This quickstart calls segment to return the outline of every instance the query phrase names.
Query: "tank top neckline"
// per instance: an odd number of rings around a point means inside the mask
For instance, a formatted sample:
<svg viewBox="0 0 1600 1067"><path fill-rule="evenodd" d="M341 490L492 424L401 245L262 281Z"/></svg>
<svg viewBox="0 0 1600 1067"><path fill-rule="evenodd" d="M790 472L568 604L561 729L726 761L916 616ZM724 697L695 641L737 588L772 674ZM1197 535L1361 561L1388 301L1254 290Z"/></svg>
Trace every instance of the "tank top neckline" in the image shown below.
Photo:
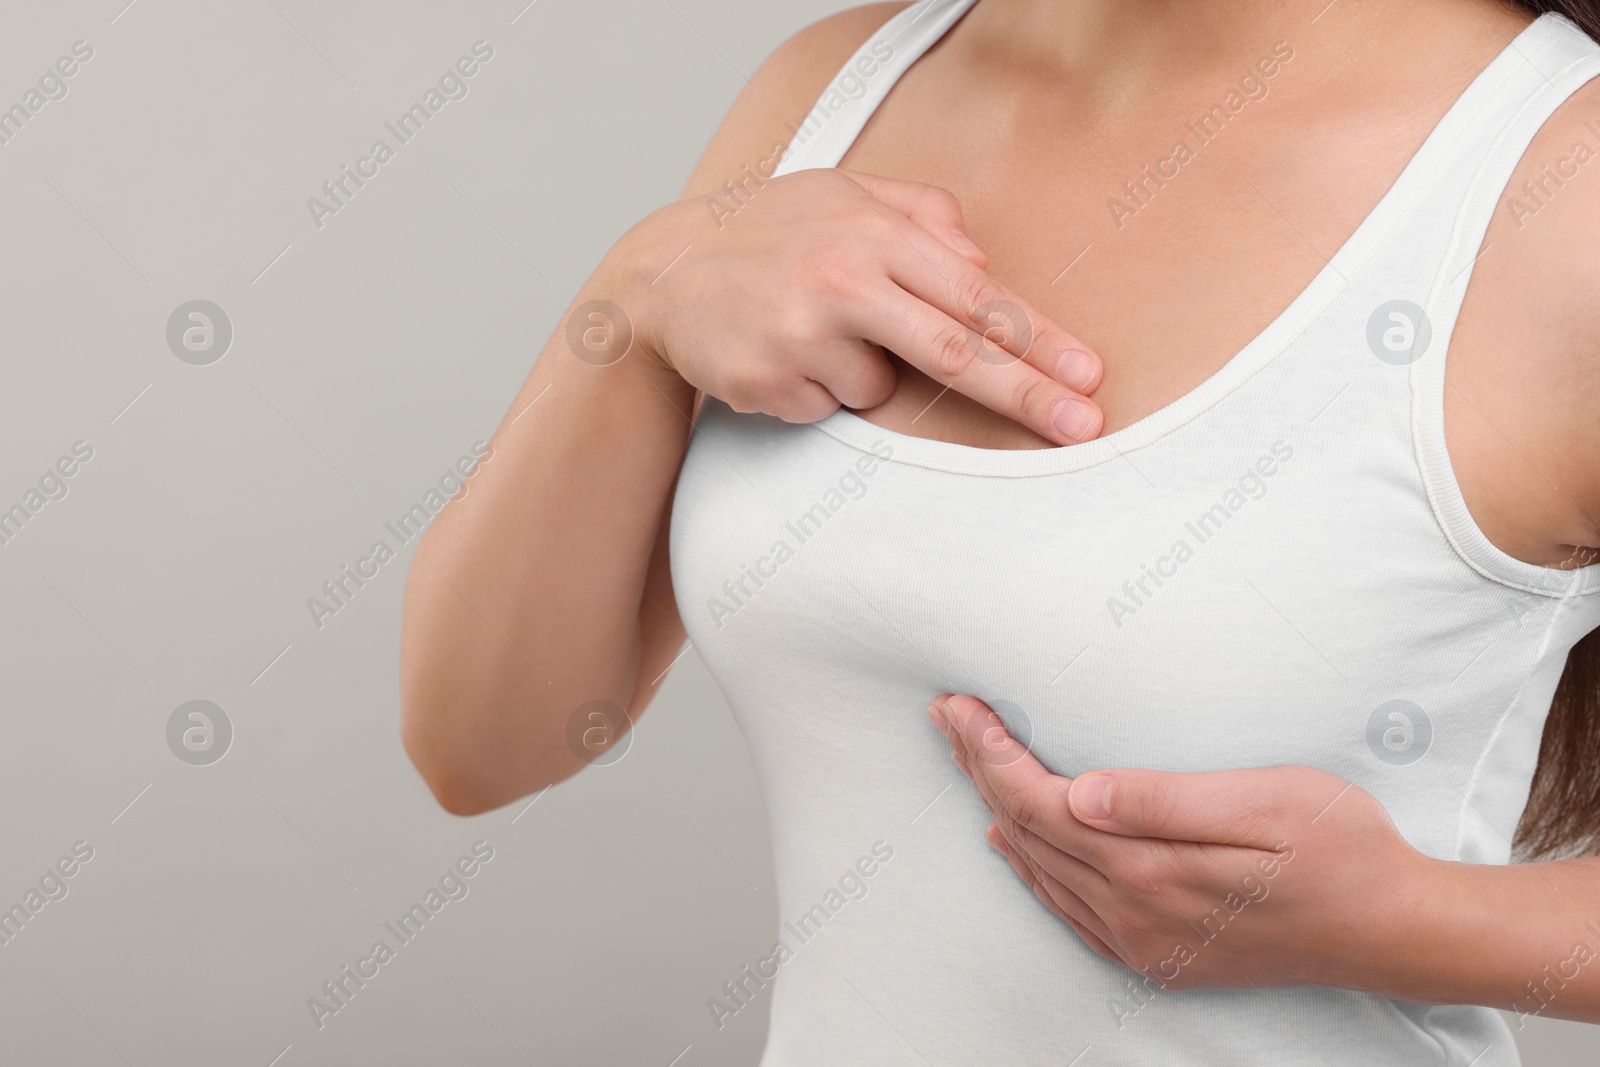
<svg viewBox="0 0 1600 1067"><path fill-rule="evenodd" d="M1155 411L1118 430L1082 444L1038 449L992 449L919 437L880 427L844 407L812 425L823 433L865 452L889 443L891 460L963 475L1026 477L1069 473L1108 462L1147 445L1203 413L1282 353L1331 303L1395 225L1425 200L1436 169L1479 112L1522 65L1529 62L1526 50L1563 29L1566 20L1546 12L1520 31L1473 79L1436 124L1380 200L1310 282L1263 330L1198 386ZM885 94L933 41L929 39L892 70L888 79L836 140L819 139L775 172L837 165ZM906 9L883 28L887 33L900 18L922 19L931 4L925 2ZM943 17L947 30L976 0L959 0Z"/></svg>

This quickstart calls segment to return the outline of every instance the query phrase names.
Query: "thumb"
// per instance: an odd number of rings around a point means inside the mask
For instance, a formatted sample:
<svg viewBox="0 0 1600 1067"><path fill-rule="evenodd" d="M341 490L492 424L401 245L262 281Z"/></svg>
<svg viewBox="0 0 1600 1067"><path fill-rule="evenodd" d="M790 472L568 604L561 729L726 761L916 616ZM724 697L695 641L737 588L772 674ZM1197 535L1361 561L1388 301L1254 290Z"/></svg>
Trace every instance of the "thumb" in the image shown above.
<svg viewBox="0 0 1600 1067"><path fill-rule="evenodd" d="M1293 795L1295 782L1286 779L1281 769L1247 769L1211 772L1168 772L1140 769L1120 769L1085 773L1074 779L1067 798L1075 818L1089 826L1123 836L1237 845L1272 850L1279 845L1273 831L1289 809L1300 807Z"/></svg>
<svg viewBox="0 0 1600 1067"><path fill-rule="evenodd" d="M844 174L874 198L895 210L980 268L986 267L989 258L972 241L966 230L959 202L953 194L943 188L913 181L887 178L862 172L840 168L840 172Z"/></svg>

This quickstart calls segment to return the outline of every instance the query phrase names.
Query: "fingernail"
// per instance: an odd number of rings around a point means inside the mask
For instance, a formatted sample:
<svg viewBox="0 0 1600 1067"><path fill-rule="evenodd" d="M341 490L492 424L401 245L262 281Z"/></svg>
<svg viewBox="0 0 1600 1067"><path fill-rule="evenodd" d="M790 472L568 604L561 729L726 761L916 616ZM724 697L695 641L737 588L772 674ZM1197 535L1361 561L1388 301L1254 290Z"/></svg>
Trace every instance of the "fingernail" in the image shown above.
<svg viewBox="0 0 1600 1067"><path fill-rule="evenodd" d="M1064 352L1058 357L1056 370L1058 379L1076 391L1083 393L1089 392L1095 382L1099 369L1099 362L1097 358L1085 351L1073 349Z"/></svg>
<svg viewBox="0 0 1600 1067"><path fill-rule="evenodd" d="M931 724L943 734L945 730L945 719L937 703L931 703L926 710L927 715Z"/></svg>
<svg viewBox="0 0 1600 1067"><path fill-rule="evenodd" d="M964 231L959 228L951 228L950 233L951 239L958 251L981 256L985 255Z"/></svg>
<svg viewBox="0 0 1600 1067"><path fill-rule="evenodd" d="M1093 425L1093 419L1089 409L1085 403L1071 398L1062 398L1056 402L1051 413L1052 424L1062 433L1074 441L1082 441L1089 433Z"/></svg>
<svg viewBox="0 0 1600 1067"><path fill-rule="evenodd" d="M1069 802L1075 812L1084 818L1105 819L1111 815L1110 807L1114 782L1112 775L1098 773L1078 776L1069 789Z"/></svg>

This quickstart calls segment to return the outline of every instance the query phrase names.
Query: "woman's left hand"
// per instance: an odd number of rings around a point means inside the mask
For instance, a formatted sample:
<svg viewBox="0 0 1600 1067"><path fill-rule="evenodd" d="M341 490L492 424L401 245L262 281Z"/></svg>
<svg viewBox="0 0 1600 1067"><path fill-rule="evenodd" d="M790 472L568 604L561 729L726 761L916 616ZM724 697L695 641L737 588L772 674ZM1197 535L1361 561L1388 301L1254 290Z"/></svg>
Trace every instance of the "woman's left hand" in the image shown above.
<svg viewBox="0 0 1600 1067"><path fill-rule="evenodd" d="M1199 773L1175 773L1138 769L1100 770L1071 779L1051 774L979 699L962 695L937 697L928 716L952 744L954 758L995 815L986 835L1049 910L1064 920L1099 954L1142 973L1164 988L1313 984L1383 992L1406 964L1417 923L1450 888L1452 864L1426 857L1404 840L1377 799L1357 786L1313 767L1292 766Z"/></svg>

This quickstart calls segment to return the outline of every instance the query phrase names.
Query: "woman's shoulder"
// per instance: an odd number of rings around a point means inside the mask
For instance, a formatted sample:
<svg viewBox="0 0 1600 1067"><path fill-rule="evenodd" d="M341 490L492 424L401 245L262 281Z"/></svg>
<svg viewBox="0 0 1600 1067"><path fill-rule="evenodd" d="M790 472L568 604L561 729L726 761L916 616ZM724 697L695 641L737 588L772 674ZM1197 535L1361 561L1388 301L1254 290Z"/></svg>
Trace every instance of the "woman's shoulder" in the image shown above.
<svg viewBox="0 0 1600 1067"><path fill-rule="evenodd" d="M1469 505L1502 516L1505 527L1519 527L1527 544L1538 530L1558 545L1600 546L1600 389L1600 121L1600 78L1595 78L1570 95L1535 134L1501 194L1478 254L1449 355L1446 421L1454 424L1452 445L1474 453L1456 464Z"/></svg>
<svg viewBox="0 0 1600 1067"><path fill-rule="evenodd" d="M685 189L685 196L705 195L722 189L726 181L739 181L746 167L760 175L763 161L775 160L774 150L780 154L795 128L799 126L833 79L867 39L910 3L902 2L875 3L847 9L805 26L778 45L754 72L718 128Z"/></svg>
<svg viewBox="0 0 1600 1067"><path fill-rule="evenodd" d="M873 3L843 10L808 25L791 36L773 52L763 67L778 76L800 77L819 93L862 43L892 17L911 5L907 0Z"/></svg>

